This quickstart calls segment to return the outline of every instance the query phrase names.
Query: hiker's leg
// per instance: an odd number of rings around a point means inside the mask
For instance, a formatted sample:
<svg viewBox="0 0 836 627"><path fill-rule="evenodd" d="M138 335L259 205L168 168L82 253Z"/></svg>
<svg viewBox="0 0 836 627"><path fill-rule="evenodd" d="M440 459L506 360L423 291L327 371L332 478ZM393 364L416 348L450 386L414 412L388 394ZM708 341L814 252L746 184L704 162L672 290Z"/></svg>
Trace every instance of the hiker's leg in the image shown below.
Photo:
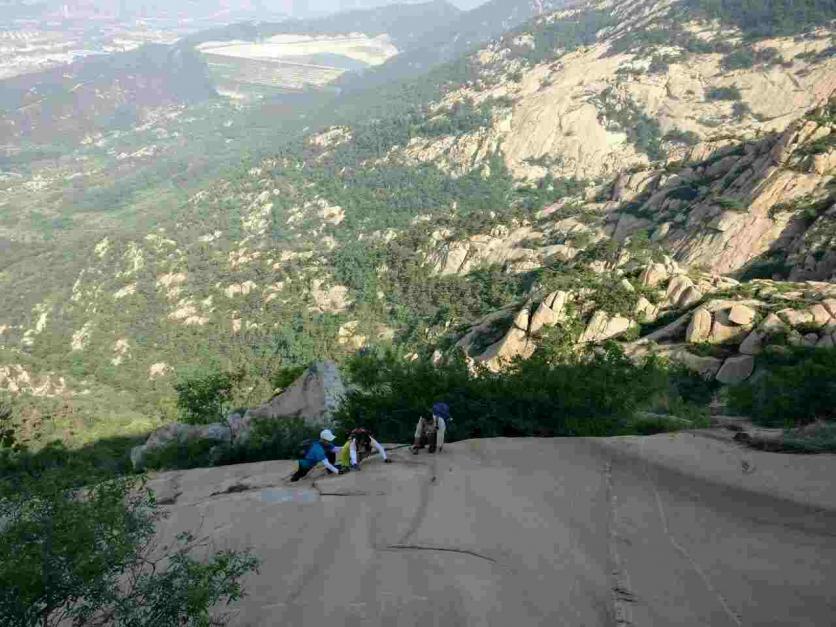
<svg viewBox="0 0 836 627"><path fill-rule="evenodd" d="M300 464L297 469L297 470L291 478L290 481L295 482L306 476L310 471L312 467L304 467Z"/></svg>
<svg viewBox="0 0 836 627"><path fill-rule="evenodd" d="M433 432L433 434L429 438L429 445L428 449L429 453L435 453L437 446L437 432Z"/></svg>

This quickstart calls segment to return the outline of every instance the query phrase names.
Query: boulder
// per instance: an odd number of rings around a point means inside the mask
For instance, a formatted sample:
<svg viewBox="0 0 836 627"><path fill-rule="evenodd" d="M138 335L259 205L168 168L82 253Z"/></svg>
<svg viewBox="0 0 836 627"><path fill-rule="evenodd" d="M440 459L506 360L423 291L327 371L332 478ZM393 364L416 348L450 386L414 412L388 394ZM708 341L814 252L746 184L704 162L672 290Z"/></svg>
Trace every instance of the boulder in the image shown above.
<svg viewBox="0 0 836 627"><path fill-rule="evenodd" d="M520 330L527 331L529 327L530 321L530 310L527 306L519 311L515 317L513 322L513 326Z"/></svg>
<svg viewBox="0 0 836 627"><path fill-rule="evenodd" d="M678 309L686 309L696 304L702 300L704 296L701 290L694 286L690 286L682 292L675 304Z"/></svg>
<svg viewBox="0 0 836 627"><path fill-rule="evenodd" d="M631 282L627 279L625 278L621 280L620 284L622 288L629 292L635 292L635 289Z"/></svg>
<svg viewBox="0 0 836 627"><path fill-rule="evenodd" d="M778 316L787 322L791 327L796 327L813 322L813 315L808 311L787 308L777 312Z"/></svg>
<svg viewBox="0 0 836 627"><path fill-rule="evenodd" d="M754 370L754 358L749 355L741 355L726 359L716 376L717 381L724 384L729 385L740 383L748 379L752 374Z"/></svg>
<svg viewBox="0 0 836 627"><path fill-rule="evenodd" d="M570 293L563 291L556 291L547 296L544 302L560 316L563 316L565 312L565 308L570 298Z"/></svg>
<svg viewBox="0 0 836 627"><path fill-rule="evenodd" d="M260 407L248 410L244 416L244 427L246 430L254 419L302 418L307 425L316 427L328 425L341 403L346 391L342 377L336 364L331 361L322 361L314 364L284 391Z"/></svg>
<svg viewBox="0 0 836 627"><path fill-rule="evenodd" d="M723 311L716 312L708 341L713 344L724 344L743 339L747 332L747 328L732 323L728 317L729 311L724 309Z"/></svg>
<svg viewBox="0 0 836 627"><path fill-rule="evenodd" d="M678 303L679 299L688 288L694 287L693 281L687 275L679 275L672 278L666 290L665 298L668 303L674 306Z"/></svg>
<svg viewBox="0 0 836 627"><path fill-rule="evenodd" d="M689 325L686 331L686 341L690 343L699 343L707 341L711 333L712 325L712 316L710 312L703 308L698 308L693 314Z"/></svg>
<svg viewBox="0 0 836 627"><path fill-rule="evenodd" d="M828 334L829 335L823 335L818 341L816 345L817 348L834 348L836 344L832 335Z"/></svg>
<svg viewBox="0 0 836 627"><path fill-rule="evenodd" d="M542 328L555 326L560 319L560 316L543 301L537 309L531 318L529 330L529 334L533 335L538 333Z"/></svg>
<svg viewBox="0 0 836 627"><path fill-rule="evenodd" d="M810 307L809 311L813 318L813 322L820 327L825 326L830 321L832 316L826 307L822 304L816 304Z"/></svg>
<svg viewBox="0 0 836 627"><path fill-rule="evenodd" d="M829 298L823 301L822 304L827 310L833 318L836 318L836 299Z"/></svg>
<svg viewBox="0 0 836 627"><path fill-rule="evenodd" d="M648 287L655 287L668 278L669 274L664 264L658 263L649 263L639 278L641 285Z"/></svg>
<svg viewBox="0 0 836 627"><path fill-rule="evenodd" d="M594 313L580 339L580 343L601 342L620 335L631 328L637 326L635 322L627 318L619 316L610 317L606 312L599 310Z"/></svg>
<svg viewBox="0 0 836 627"><path fill-rule="evenodd" d="M745 355L756 355L762 352L764 336L760 331L752 331L746 338L740 346L739 348L739 352Z"/></svg>
<svg viewBox="0 0 836 627"><path fill-rule="evenodd" d="M765 333L779 333L787 330L787 326L779 316L774 313L769 313L760 325L760 330Z"/></svg>
<svg viewBox="0 0 836 627"><path fill-rule="evenodd" d="M728 314L729 321L740 326L746 326L752 324L757 314L755 310L745 305L734 305L731 309Z"/></svg>
<svg viewBox="0 0 836 627"><path fill-rule="evenodd" d="M638 300L634 312L637 319L644 322L653 322L658 317L659 307L650 302L646 297L642 296Z"/></svg>
<svg viewBox="0 0 836 627"><path fill-rule="evenodd" d="M674 359L690 370L697 373L707 379L713 379L717 374L723 364L721 359L709 356L699 356L689 352L686 349L673 354Z"/></svg>

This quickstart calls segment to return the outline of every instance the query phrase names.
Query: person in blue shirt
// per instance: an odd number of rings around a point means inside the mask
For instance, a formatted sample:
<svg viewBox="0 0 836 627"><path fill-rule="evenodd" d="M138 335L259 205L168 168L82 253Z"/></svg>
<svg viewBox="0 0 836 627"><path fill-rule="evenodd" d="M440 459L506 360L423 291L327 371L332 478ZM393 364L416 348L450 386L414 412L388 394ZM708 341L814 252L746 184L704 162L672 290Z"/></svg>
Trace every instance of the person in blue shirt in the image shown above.
<svg viewBox="0 0 836 627"><path fill-rule="evenodd" d="M298 462L298 468L290 480L295 482L307 475L311 470L321 463L330 474L343 474L343 472L334 466L330 459L334 458L336 448L334 444L335 435L328 429L321 431L319 440L311 443L308 447L304 455Z"/></svg>

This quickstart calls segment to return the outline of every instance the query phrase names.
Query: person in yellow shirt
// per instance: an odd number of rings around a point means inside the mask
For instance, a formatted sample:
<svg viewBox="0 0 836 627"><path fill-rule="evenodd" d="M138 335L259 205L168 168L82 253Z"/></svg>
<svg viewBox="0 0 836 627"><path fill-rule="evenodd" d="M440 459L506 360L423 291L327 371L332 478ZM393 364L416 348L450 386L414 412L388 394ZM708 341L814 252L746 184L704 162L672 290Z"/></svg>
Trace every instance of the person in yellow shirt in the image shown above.
<svg viewBox="0 0 836 627"><path fill-rule="evenodd" d="M375 448L385 463L391 463L391 461L382 445L372 437L372 435L366 428L357 428L350 432L347 441L337 453L336 462L337 467L354 470L359 470L359 461L371 455L372 448Z"/></svg>

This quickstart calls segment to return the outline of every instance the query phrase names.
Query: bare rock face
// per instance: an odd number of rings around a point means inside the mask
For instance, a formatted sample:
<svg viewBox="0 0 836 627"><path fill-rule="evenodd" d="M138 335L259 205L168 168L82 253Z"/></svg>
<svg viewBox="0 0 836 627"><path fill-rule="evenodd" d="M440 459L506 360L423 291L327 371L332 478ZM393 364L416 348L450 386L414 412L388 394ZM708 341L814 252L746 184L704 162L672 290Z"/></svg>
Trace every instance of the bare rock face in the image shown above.
<svg viewBox="0 0 836 627"><path fill-rule="evenodd" d="M690 343L699 343L707 341L711 333L713 320L712 315L706 308L698 308L693 314L691 321L686 331L686 341Z"/></svg>
<svg viewBox="0 0 836 627"><path fill-rule="evenodd" d="M537 347L530 339L526 331L513 325L503 338L488 348L483 354L478 357L477 361L483 363L492 371L499 372L505 364L517 358L527 359L532 356Z"/></svg>
<svg viewBox="0 0 836 627"><path fill-rule="evenodd" d="M313 365L283 392L267 403L257 408L248 410L244 415L240 429L246 430L254 419L302 418L307 425L316 426L327 425L339 407L345 394L345 386L336 362L324 361ZM241 437L238 432L235 437Z"/></svg>
<svg viewBox="0 0 836 627"><path fill-rule="evenodd" d="M528 329L529 335L536 335L544 328L553 327L565 317L565 306L569 296L567 292L559 291L548 295L537 309L531 318Z"/></svg>
<svg viewBox="0 0 836 627"><path fill-rule="evenodd" d="M716 376L718 382L728 385L740 383L748 379L752 374L754 370L754 358L749 355L742 355L728 358L723 364Z"/></svg>

